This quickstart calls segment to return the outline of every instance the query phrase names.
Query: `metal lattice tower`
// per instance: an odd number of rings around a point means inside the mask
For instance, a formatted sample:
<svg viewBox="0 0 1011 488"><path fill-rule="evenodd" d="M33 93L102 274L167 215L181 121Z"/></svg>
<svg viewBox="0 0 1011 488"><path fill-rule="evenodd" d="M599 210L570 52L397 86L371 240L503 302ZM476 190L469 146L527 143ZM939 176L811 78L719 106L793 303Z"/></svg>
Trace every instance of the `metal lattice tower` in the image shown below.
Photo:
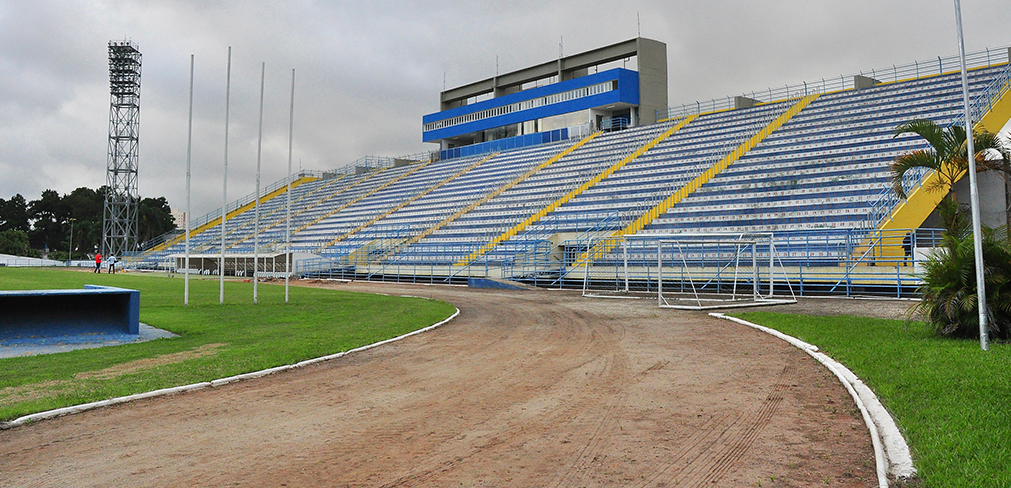
<svg viewBox="0 0 1011 488"><path fill-rule="evenodd" d="M107 190L104 203L102 253L108 256L122 256L128 252L136 250L138 234L138 158L140 102L141 55L136 44L128 40L110 41L108 45L111 95L107 174Z"/></svg>

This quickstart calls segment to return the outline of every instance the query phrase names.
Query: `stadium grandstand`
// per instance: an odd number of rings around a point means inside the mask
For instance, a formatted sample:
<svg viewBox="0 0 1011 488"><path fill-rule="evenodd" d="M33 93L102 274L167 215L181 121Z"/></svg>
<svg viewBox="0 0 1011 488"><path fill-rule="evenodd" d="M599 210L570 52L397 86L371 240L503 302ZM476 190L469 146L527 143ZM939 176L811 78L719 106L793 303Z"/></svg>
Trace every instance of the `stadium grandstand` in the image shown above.
<svg viewBox="0 0 1011 488"><path fill-rule="evenodd" d="M930 119L941 125L962 124L962 93L958 57L953 56L668 107L666 45L654 40L637 38L447 90L440 94L441 111L422 117L422 140L439 144L438 150L394 158L366 157L337 170L305 171L232 203L226 210L223 266L220 210L197 219L191 230L191 268L198 273L250 276L255 266L261 276L281 276L290 252L295 276L456 284L473 277L513 280L542 286L569 287L625 282L649 290L657 281L659 241L702 239L678 259L699 273L743 236L765 242L746 259L780 268L784 284L801 294L824 293L910 295L918 284L918 264L939 241L937 196L921 189L933 175L919 172L906 178L907 199L900 199L892 190L890 165L896 156L929 146L914 134L894 135L896 126L914 119ZM1011 117L1008 47L968 54L971 116L978 129L999 132ZM150 268L181 268L185 237L177 232L147 243L129 265ZM1004 225L1007 213L1005 178L980 173L980 188L984 225ZM717 266L707 271L706 283L740 280ZM285 246L286 193L291 183L291 248ZM634 56L638 70L613 65ZM969 193L964 180L955 192ZM258 199L260 220L253 222Z"/></svg>

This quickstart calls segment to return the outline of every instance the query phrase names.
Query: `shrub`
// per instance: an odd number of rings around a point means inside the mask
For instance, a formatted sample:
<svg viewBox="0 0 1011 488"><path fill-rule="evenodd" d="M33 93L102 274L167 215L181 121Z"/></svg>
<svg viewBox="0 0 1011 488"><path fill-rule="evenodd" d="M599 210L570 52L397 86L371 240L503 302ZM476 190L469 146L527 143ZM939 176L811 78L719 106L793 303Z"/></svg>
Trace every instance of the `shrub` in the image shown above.
<svg viewBox="0 0 1011 488"><path fill-rule="evenodd" d="M963 227L956 232L945 232L944 245L925 262L924 283L918 288L924 299L912 311L922 313L927 319L934 332L940 335L968 338L979 338L979 325L973 240L971 232ZM1011 340L1011 246L1002 234L1006 234L1006 229L984 229L982 239L984 266L984 277L987 299L988 334L993 340Z"/></svg>

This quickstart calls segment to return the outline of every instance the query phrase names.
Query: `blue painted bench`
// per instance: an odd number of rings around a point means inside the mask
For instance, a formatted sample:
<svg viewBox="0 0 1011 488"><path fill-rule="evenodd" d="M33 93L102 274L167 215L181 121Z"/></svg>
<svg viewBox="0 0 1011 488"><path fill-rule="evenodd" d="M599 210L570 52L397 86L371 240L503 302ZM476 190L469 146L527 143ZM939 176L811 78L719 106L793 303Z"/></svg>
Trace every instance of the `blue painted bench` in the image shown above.
<svg viewBox="0 0 1011 488"><path fill-rule="evenodd" d="M32 290L0 291L0 341L83 335L96 335L139 334L139 319L140 291L96 285L85 285L84 289Z"/></svg>

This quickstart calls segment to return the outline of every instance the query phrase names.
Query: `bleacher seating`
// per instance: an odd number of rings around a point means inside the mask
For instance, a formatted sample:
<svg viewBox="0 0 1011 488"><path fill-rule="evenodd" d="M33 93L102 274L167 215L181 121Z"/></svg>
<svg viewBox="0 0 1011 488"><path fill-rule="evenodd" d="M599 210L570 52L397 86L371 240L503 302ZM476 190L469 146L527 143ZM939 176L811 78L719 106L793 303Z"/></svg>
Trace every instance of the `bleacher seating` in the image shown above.
<svg viewBox="0 0 1011 488"><path fill-rule="evenodd" d="M560 207L546 218L544 224L533 227L517 239L529 238L531 234L558 232L582 232L587 230L597 221L616 211L621 217L621 222L626 223L648 210L696 175L711 166L743 141L758 131L790 106L788 101L748 110L719 112L701 117L583 193ZM601 216L596 219L579 219L574 216ZM572 223L568 225L552 226L553 222Z"/></svg>
<svg viewBox="0 0 1011 488"><path fill-rule="evenodd" d="M877 223L867 220L870 202L880 193L891 187L890 164L900 154L927 147L922 139L909 133L895 138L894 131L899 124L916 118L930 119L940 124L949 124L960 113L962 101L960 76L954 74L933 78L824 95L726 170L644 229L644 233L766 231L835 228L867 228ZM970 71L970 93L979 92L1001 67Z"/></svg>
<svg viewBox="0 0 1011 488"><path fill-rule="evenodd" d="M309 181L291 189L291 225L293 249L330 258L350 259L359 250L368 250L368 263L419 263L448 267L498 237L513 236L485 252L483 263L508 263L525 253L550 251L549 240L592 232L609 234L638 218L756 134L795 104L796 99L760 104L752 108L704 113L603 179L602 172L676 125L679 119L603 133L576 147L577 139L489 154L388 167ZM925 118L947 125L960 114L962 100L959 74L946 74L821 95L721 172L647 224L640 234L735 232L791 232L825 230L840 236L853 229L874 229L870 206L891 184L889 166L896 156L927 145L915 135L894 136L895 126L912 119ZM276 249L284 240L287 197L282 193L261 204L258 238L262 248ZM254 211L249 209L227 220L226 253L247 253L253 250ZM211 224L191 238L193 253L220 252L220 226ZM970 89L975 95L1009 66L1004 64L970 71ZM180 240L145 257L150 260L184 251ZM569 192L595 177L600 181L576 195ZM531 218L553 203L558 206L541 218ZM548 165L568 148L575 149Z"/></svg>
<svg viewBox="0 0 1011 488"><path fill-rule="evenodd" d="M463 258L475 247L480 246L539 210L581 183L591 178L667 129L672 124L662 123L602 135L543 170L469 212L464 216L422 240L414 249L437 247L441 245L458 245L459 254L454 252L442 257L448 262Z"/></svg>

